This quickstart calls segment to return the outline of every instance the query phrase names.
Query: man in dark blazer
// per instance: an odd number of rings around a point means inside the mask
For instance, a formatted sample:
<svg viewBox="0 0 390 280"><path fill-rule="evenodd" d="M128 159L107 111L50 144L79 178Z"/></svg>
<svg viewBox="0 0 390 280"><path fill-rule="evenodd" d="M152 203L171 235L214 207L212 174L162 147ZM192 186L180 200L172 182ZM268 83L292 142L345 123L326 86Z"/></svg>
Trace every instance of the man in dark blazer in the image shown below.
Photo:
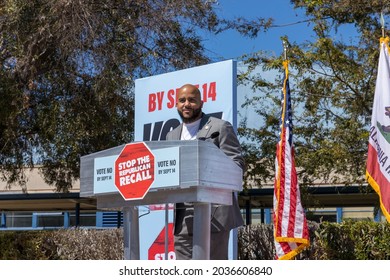
<svg viewBox="0 0 390 280"><path fill-rule="evenodd" d="M206 141L211 141L244 170L245 166L244 160L241 153L241 148L239 142L232 126L229 122L213 117L207 115L202 112L203 103L199 89L195 86L190 84L186 84L179 88L176 106L178 112L182 120L182 124L167 134L166 140L194 140L202 138ZM238 204L236 196L233 194L233 205L213 205L211 211L210 259L228 259L228 245L230 230L243 225L244 223ZM181 260L192 259L192 242L193 234L192 230L194 210L192 203L178 203L175 205L174 238L176 259Z"/></svg>

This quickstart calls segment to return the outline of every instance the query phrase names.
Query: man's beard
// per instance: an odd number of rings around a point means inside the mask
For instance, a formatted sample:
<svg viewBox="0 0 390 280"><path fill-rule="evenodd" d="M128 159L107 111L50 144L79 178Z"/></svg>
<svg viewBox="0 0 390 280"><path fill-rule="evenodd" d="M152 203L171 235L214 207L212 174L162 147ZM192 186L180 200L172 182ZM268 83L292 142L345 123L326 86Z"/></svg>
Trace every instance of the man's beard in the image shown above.
<svg viewBox="0 0 390 280"><path fill-rule="evenodd" d="M183 112L178 111L179 114L181 118L183 123L187 123L185 124L191 123L198 119L198 118L201 114L202 113L202 109L200 108L196 109L193 110L193 115L191 117L187 118L184 117L182 113Z"/></svg>

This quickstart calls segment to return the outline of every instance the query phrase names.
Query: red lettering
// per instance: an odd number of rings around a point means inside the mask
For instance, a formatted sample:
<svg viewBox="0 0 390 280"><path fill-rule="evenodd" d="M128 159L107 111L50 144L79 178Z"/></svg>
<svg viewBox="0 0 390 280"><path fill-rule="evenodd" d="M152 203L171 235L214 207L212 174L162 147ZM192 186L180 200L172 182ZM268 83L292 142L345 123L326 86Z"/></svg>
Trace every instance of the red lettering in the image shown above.
<svg viewBox="0 0 390 280"><path fill-rule="evenodd" d="M149 94L148 111L148 112L152 112L156 110L160 110L162 109L162 105L164 93L164 91L160 91L162 92L153 93Z"/></svg>
<svg viewBox="0 0 390 280"><path fill-rule="evenodd" d="M216 89L216 82L211 82L209 88L208 94L208 98L211 98L212 101L215 101L216 99L217 92Z"/></svg>
<svg viewBox="0 0 390 280"><path fill-rule="evenodd" d="M207 102L209 98L210 99L215 102L217 93L216 90L216 82L211 82L209 86L208 85L207 83L203 84L202 87L202 93L203 99L202 97L203 102Z"/></svg>
<svg viewBox="0 0 390 280"><path fill-rule="evenodd" d="M167 94L168 96L169 103L168 101L167 106L167 108L170 109L174 107L176 103L175 92L173 89L170 89Z"/></svg>
<svg viewBox="0 0 390 280"><path fill-rule="evenodd" d="M162 92L157 92L158 109L159 110L161 110L162 109L162 105L164 93L164 91L160 91Z"/></svg>
<svg viewBox="0 0 390 280"><path fill-rule="evenodd" d="M156 110L156 96L153 92L152 94L149 94L148 110L148 112L152 112Z"/></svg>
<svg viewBox="0 0 390 280"><path fill-rule="evenodd" d="M207 102L208 100L215 101L217 93L216 90L216 82L211 82L210 84L206 83L201 86L198 84L194 84L201 92L201 97L203 102ZM163 108L164 95L164 91L160 91L158 92L149 94L148 112L152 112L156 110L162 110ZM166 105L169 110L175 107L178 101L178 94L179 88L174 89L169 89L167 93L167 97Z"/></svg>

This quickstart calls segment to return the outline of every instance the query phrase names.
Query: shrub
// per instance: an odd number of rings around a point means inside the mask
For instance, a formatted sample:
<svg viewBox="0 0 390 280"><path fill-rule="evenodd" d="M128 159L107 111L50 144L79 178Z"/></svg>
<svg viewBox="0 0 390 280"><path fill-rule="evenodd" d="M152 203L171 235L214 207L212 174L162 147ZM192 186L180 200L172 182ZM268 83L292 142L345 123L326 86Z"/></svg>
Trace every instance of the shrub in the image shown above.
<svg viewBox="0 0 390 280"><path fill-rule="evenodd" d="M81 229L76 228L74 229L62 229L52 233L52 241L57 251L57 255L59 259L68 260L119 260L123 259L124 246L123 239L123 229L107 229L103 230Z"/></svg>
<svg viewBox="0 0 390 280"><path fill-rule="evenodd" d="M72 228L47 231L0 231L0 259L17 260L27 260L32 259L41 260L123 260L124 247L123 242L123 229L92 229ZM302 260L386 260L390 259L390 223L380 223L369 221L357 221L347 220L339 224L326 222L320 223L309 223L310 240L311 246L299 254L295 259ZM238 230L238 260L273 260L275 256L273 229L272 225L258 224L243 227Z"/></svg>
<svg viewBox="0 0 390 280"><path fill-rule="evenodd" d="M390 223L379 223L371 221L357 221L347 220L339 224L325 222L321 224L319 229L316 233L316 239L319 245L318 246L323 252L319 259L328 259L371 260L385 260L390 259Z"/></svg>
<svg viewBox="0 0 390 280"><path fill-rule="evenodd" d="M46 259L45 247L43 243L45 239L46 232L36 231L30 231L8 232L9 231L0 233L0 259L15 260L24 260L35 259L37 260Z"/></svg>

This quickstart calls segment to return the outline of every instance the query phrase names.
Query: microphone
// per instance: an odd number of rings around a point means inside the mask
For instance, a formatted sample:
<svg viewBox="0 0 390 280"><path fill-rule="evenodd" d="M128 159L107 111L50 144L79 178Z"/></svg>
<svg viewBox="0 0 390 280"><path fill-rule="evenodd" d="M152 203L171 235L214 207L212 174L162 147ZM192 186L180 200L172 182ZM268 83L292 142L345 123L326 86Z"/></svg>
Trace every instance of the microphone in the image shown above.
<svg viewBox="0 0 390 280"><path fill-rule="evenodd" d="M202 141L206 141L208 139L213 139L219 136L220 133L217 131L213 132L209 137L199 137L198 140Z"/></svg>

